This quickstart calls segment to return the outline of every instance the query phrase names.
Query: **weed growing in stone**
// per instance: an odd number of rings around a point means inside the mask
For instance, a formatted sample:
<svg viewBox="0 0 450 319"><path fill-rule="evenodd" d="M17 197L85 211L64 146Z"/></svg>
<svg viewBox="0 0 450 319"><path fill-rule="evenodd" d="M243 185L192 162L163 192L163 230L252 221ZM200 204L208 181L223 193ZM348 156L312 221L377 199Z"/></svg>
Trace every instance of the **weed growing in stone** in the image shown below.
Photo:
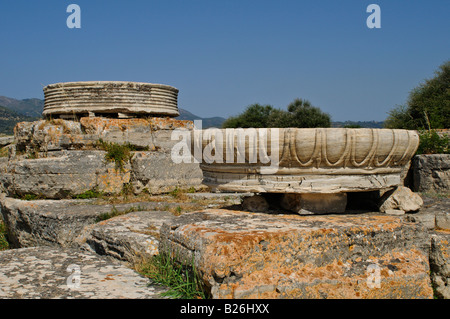
<svg viewBox="0 0 450 319"><path fill-rule="evenodd" d="M179 263L172 257L167 254L161 253L163 254L156 255L151 259L141 265L138 270L141 274L152 279L153 282L169 287L169 290L163 294L163 296L180 299L206 299L210 297L196 269L193 260L190 266L184 266Z"/></svg>
<svg viewBox="0 0 450 319"><path fill-rule="evenodd" d="M124 167L127 162L131 159L133 155L132 152L137 150L134 146L129 143L124 144L112 143L107 142L100 139L97 143L97 147L106 151L105 158L106 161L114 162L116 170L120 170L121 172L125 171Z"/></svg>
<svg viewBox="0 0 450 319"><path fill-rule="evenodd" d="M6 227L3 221L0 218L0 251L1 251L9 249L9 244L6 238Z"/></svg>
<svg viewBox="0 0 450 319"><path fill-rule="evenodd" d="M75 199L87 199L100 198L105 195L102 193L104 192L99 191L96 189L86 190L85 192L74 196Z"/></svg>
<svg viewBox="0 0 450 319"><path fill-rule="evenodd" d="M0 148L0 157L8 157L8 147L2 147L4 148Z"/></svg>

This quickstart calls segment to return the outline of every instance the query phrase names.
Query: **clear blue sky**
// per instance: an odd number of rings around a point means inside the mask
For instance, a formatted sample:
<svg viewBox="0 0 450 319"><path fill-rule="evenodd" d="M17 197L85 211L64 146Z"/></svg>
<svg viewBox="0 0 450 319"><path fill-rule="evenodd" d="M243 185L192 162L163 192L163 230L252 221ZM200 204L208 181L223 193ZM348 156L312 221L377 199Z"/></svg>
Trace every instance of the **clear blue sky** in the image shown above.
<svg viewBox="0 0 450 319"><path fill-rule="evenodd" d="M0 0L0 94L19 99L34 97L43 98L42 86L52 83L70 81L105 80L119 80L168 84L179 88L179 106L203 117L216 116L225 117L239 113L252 103L270 104L283 109L297 97L310 100L312 104L331 114L333 120L384 120L388 111L396 105L405 103L410 90L427 78L432 77L438 66L450 58L450 0L399 1L325 0L296 1L280 0L132 0L128 1L102 0L38 0ZM370 29L366 26L367 6L373 2L381 7L381 29ZM81 29L68 29L66 8L71 2L81 6Z"/></svg>

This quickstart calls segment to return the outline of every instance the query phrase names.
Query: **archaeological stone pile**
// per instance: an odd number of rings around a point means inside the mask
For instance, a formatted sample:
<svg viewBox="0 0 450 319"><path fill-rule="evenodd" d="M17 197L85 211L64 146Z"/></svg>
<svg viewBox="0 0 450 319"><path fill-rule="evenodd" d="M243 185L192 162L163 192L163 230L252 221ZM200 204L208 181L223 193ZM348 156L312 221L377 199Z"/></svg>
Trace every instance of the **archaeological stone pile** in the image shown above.
<svg viewBox="0 0 450 319"><path fill-rule="evenodd" d="M450 158L444 154L415 156L419 140L415 131L378 129L285 129L197 130L190 121L178 121L177 89L166 85L128 82L76 82L53 84L45 87L44 120L20 123L15 128L14 143L9 146L9 156L0 160L0 199L2 215L12 249L0 253L0 298L66 298L158 298L161 288L143 289L144 278L128 269L157 254L170 254L176 262L195 267L212 298L434 298L450 298L450 268L448 241L450 237L449 199L444 195L423 198L411 190L436 194L448 193L450 178ZM163 195L178 189L202 190L207 186L213 193L187 193L193 204L199 201L208 202L201 208L175 217L172 204L157 201L115 204L99 204L88 199L75 199L89 192L115 195L125 193ZM175 130L185 132L191 137L187 149L193 150L191 161L174 162L171 152L178 139L171 139ZM87 279L79 290L67 289L64 270L71 264L77 264ZM99 218L113 210L128 213L99 222ZM19 264L25 265L30 280L24 284ZM60 279L54 281L44 281L46 271ZM118 279L114 289L106 285L121 277L121 270L127 280ZM35 260L45 266L32 268Z"/></svg>

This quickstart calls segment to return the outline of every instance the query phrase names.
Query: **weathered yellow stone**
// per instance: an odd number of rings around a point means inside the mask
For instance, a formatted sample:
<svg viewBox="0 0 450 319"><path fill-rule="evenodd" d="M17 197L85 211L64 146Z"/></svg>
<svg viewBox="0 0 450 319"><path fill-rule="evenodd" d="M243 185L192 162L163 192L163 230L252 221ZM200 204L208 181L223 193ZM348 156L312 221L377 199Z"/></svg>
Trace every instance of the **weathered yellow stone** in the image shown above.
<svg viewBox="0 0 450 319"><path fill-rule="evenodd" d="M425 232L417 225L404 222L400 217L374 214L313 216L275 215L224 210L206 210L200 212L182 215L171 223L163 226L161 233L160 252L170 252L181 261L189 264L193 261L214 298L433 298L430 282L428 259L429 243Z"/></svg>

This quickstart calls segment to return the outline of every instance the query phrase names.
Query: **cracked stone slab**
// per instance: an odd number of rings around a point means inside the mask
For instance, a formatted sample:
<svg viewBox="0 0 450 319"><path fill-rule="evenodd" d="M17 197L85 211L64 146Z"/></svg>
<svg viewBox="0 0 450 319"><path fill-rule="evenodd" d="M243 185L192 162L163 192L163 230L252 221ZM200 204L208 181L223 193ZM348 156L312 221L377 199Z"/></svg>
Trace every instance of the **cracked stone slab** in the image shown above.
<svg viewBox="0 0 450 319"><path fill-rule="evenodd" d="M109 260L90 252L68 249L45 247L34 247L9 250L0 252L0 298L29 299L69 299L73 298L80 299L113 299L117 298L126 299L150 299L161 298L160 294L166 290L162 286L150 285L150 280L140 275L131 269L126 267L120 263Z"/></svg>

